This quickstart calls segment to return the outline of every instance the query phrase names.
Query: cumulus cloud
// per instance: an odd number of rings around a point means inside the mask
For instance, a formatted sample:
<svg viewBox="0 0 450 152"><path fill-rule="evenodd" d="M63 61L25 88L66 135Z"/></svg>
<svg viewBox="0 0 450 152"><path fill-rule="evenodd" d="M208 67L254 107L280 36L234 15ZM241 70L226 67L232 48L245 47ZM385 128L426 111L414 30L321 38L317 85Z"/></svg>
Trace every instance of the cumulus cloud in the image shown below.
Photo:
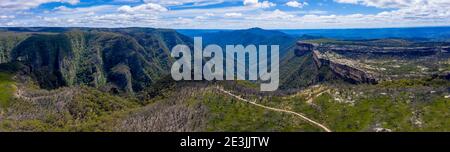
<svg viewBox="0 0 450 152"><path fill-rule="evenodd" d="M448 6L450 5L450 1L446 0L333 0L336 2L341 3L356 4L374 7L383 8L402 8L418 6L440 5Z"/></svg>
<svg viewBox="0 0 450 152"><path fill-rule="evenodd" d="M371 17L382 19L391 20L395 20L398 22L413 21L417 22L422 21L430 22L432 21L436 22L440 21L447 22L450 20L450 1L446 0L335 0L336 2L353 4L362 5L380 8L391 8L395 10L381 12Z"/></svg>
<svg viewBox="0 0 450 152"><path fill-rule="evenodd" d="M278 9L275 10L271 12L265 12L256 17L254 17L254 19L259 20L266 20L271 19L269 20L276 19L281 19L285 20L287 19L291 19L295 17L295 15L287 13L287 12L282 11Z"/></svg>
<svg viewBox="0 0 450 152"><path fill-rule="evenodd" d="M37 7L43 4L52 2L56 2L67 3L73 5L75 5L79 3L81 1L77 0L0 0L0 11L5 11L10 10L8 11L21 10L25 10Z"/></svg>
<svg viewBox="0 0 450 152"><path fill-rule="evenodd" d="M159 4L165 6L172 6L181 5L189 3L194 3L192 4L198 5L215 4L224 2L224 0L143 0L145 4L146 3L154 3Z"/></svg>
<svg viewBox="0 0 450 152"><path fill-rule="evenodd" d="M243 3L245 5L254 5L258 3L258 0L244 0Z"/></svg>
<svg viewBox="0 0 450 152"><path fill-rule="evenodd" d="M165 7L159 4L151 3L147 3L145 4L144 4L132 7L127 5L119 7L118 10L118 11L126 13L137 13L154 12L165 12L169 10Z"/></svg>
<svg viewBox="0 0 450 152"><path fill-rule="evenodd" d="M303 8L303 7L308 5L308 3L306 2L291 1L290 1L285 4L288 6L298 8Z"/></svg>
<svg viewBox="0 0 450 152"><path fill-rule="evenodd" d="M268 8L276 6L276 4L268 1L259 2L259 0L244 0L243 2L244 6L248 6L262 8Z"/></svg>
<svg viewBox="0 0 450 152"><path fill-rule="evenodd" d="M191 7L221 2L228 0L137 0L138 2L122 6L122 3L113 3L109 5L104 4L86 7L80 6L61 6L44 10L42 14L38 11L9 11L18 13L0 13L0 26L77 26L100 27L118 27L135 26L177 28L246 28L251 27L274 28L330 28L377 27L427 26L450 25L450 1L446 0L332 0L336 2L379 8L380 13L366 13L355 11L351 14L344 14L331 11L317 10L306 11L289 9L284 11L284 7L276 7L275 1L280 5L300 8L306 5L305 0L263 1L259 0L229 0L229 2L233 1L232 6L208 7ZM21 8L21 10L37 7L42 4L49 2L62 2L68 4L78 4L79 0L35 0L21 1L20 4L13 0L0 0L0 10L4 10L6 6L10 8ZM134 0L114 0L118 1L136 1ZM270 7L272 9L261 9Z"/></svg>

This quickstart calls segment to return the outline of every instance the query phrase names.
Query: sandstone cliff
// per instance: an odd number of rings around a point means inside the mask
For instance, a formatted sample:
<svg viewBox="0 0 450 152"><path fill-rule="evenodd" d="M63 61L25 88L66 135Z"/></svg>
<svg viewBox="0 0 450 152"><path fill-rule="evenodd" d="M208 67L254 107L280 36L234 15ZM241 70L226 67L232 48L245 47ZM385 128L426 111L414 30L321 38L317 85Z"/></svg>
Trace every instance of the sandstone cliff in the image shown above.
<svg viewBox="0 0 450 152"><path fill-rule="evenodd" d="M301 42L297 42L297 47L295 50L295 55L302 55L312 51L314 61L317 67L318 68L327 67L334 72L334 73L347 80L356 83L378 83L378 78L376 77L376 73L363 69L368 68L367 66L344 58L330 51L327 51L323 53L317 49L319 45L318 44Z"/></svg>

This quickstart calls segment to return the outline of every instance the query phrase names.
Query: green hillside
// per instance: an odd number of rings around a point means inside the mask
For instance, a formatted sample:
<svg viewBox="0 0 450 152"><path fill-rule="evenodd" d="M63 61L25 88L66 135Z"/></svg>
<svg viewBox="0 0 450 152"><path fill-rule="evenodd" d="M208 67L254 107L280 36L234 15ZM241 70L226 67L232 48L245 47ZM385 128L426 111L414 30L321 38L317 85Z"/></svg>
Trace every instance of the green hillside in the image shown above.
<svg viewBox="0 0 450 152"><path fill-rule="evenodd" d="M170 57L170 48L177 44L186 44L190 45L190 39L179 35L175 31L169 30L158 30L152 29L148 30L134 29L116 29L113 31L99 29L95 30L74 30L67 32L52 35L44 34L36 34L28 38L14 48L11 54L13 59L21 62L31 67L32 73L39 83L42 88L53 89L63 86L70 86L83 84L98 88L107 88L129 93L138 92L147 87L162 76L167 75L173 61Z"/></svg>
<svg viewBox="0 0 450 152"><path fill-rule="evenodd" d="M6 32L0 31L0 64L3 63L5 63L11 61L11 52L18 44L29 36L30 35L26 33L22 33Z"/></svg>

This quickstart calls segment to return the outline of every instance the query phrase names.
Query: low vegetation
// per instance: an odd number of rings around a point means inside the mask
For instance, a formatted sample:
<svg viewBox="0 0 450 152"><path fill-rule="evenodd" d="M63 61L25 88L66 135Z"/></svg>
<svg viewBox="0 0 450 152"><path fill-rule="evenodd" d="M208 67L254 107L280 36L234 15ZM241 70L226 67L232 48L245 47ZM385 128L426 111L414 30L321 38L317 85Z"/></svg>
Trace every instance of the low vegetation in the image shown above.
<svg viewBox="0 0 450 152"><path fill-rule="evenodd" d="M0 108L6 108L9 106L11 99L12 101L13 94L15 90L14 85L14 83L11 78L11 74L7 73L0 73Z"/></svg>
<svg viewBox="0 0 450 152"><path fill-rule="evenodd" d="M235 131L264 132L270 131L279 132L306 131L322 131L293 115L275 112L240 101L219 92L212 92L203 95L202 97L192 99L191 102L198 104L203 104L207 106L209 111L208 121L206 131L214 131L237 132Z"/></svg>
<svg viewBox="0 0 450 152"><path fill-rule="evenodd" d="M71 88L56 90L63 94L41 93L36 93L40 91L38 90L28 99L17 99L11 100L10 106L4 114L4 118L0 123L0 130L9 131L111 131L115 121L134 108L139 107L136 101L107 94L88 87L81 87L77 88Z"/></svg>

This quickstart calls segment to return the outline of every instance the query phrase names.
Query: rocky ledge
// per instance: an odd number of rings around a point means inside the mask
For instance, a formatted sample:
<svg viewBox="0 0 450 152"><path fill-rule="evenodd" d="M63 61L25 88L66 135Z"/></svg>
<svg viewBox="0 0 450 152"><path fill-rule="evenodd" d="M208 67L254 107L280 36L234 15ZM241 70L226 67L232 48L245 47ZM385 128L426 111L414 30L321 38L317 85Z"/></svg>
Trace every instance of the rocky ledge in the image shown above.
<svg viewBox="0 0 450 152"><path fill-rule="evenodd" d="M332 71L341 77L349 81L356 83L378 83L379 79L376 72L372 72L376 70L368 65L363 64L344 58L333 52L329 51L322 52L317 49L319 45L318 44L302 42L297 42L297 47L295 50L295 55L299 56L303 55L309 52L312 52L315 64L320 68L325 66L329 67Z"/></svg>
<svg viewBox="0 0 450 152"><path fill-rule="evenodd" d="M342 58L337 58L336 55L331 52L328 52L322 53L316 50L313 53L314 60L317 66L320 68L323 66L328 66L332 71L340 76L345 79L355 83L368 83L375 84L379 82L378 74L375 72L371 71L372 67L350 60Z"/></svg>

